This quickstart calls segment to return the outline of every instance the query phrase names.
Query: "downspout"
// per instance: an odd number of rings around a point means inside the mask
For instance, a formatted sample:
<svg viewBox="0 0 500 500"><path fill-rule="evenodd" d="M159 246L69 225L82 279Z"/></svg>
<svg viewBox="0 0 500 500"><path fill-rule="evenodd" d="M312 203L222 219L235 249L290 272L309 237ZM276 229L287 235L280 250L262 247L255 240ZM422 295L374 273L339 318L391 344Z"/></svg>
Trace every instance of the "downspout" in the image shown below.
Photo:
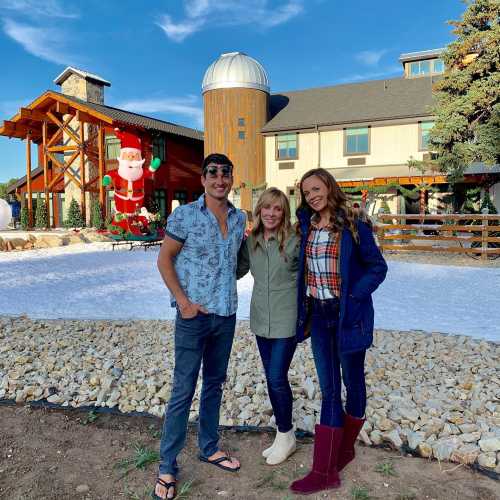
<svg viewBox="0 0 500 500"><path fill-rule="evenodd" d="M317 168L320 168L321 166L321 142L320 133L319 129L318 124L315 125L318 139L318 151L317 164Z"/></svg>

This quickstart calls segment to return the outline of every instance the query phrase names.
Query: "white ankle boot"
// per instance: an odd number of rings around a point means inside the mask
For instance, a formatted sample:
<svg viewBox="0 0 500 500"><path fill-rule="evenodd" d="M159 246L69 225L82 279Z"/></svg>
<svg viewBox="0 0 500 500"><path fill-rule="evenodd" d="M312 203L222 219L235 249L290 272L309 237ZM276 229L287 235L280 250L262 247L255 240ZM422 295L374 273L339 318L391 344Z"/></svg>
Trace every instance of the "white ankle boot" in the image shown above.
<svg viewBox="0 0 500 500"><path fill-rule="evenodd" d="M266 461L268 465L276 465L286 460L291 454L295 452L296 448L296 440L294 430L293 428L289 431L284 433L277 431L275 442L271 448L271 452L267 455Z"/></svg>
<svg viewBox="0 0 500 500"><path fill-rule="evenodd" d="M262 451L262 456L265 458L267 458L271 453L274 448L275 445L277 440L277 433L271 446Z"/></svg>

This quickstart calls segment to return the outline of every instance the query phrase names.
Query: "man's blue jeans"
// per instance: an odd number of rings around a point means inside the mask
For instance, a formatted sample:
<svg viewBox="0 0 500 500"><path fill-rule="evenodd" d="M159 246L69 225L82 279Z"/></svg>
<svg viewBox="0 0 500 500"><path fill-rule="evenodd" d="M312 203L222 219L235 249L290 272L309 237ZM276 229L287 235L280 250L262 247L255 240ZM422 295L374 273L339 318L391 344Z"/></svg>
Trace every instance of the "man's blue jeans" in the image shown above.
<svg viewBox="0 0 500 500"><path fill-rule="evenodd" d="M201 365L203 361L202 376L202 388L200 398L198 439L201 456L208 457L218 451L218 429L220 408L222 396L222 386L225 380L234 335L236 315L225 317L212 314L201 314L191 319L182 319L178 313L175 324L175 362L173 384L170 400L166 409L160 446L160 473L176 475L178 471L177 456L185 444L189 414Z"/></svg>
<svg viewBox="0 0 500 500"><path fill-rule="evenodd" d="M339 354L337 338L339 312L339 303L338 299L318 300L311 298L312 309L311 340L312 349L322 395L320 424L332 427L344 427L344 415L341 396L342 379L346 388L346 412L353 417L363 418L366 406L366 391L364 367L365 351L346 354Z"/></svg>
<svg viewBox="0 0 500 500"><path fill-rule="evenodd" d="M292 429L292 410L293 400L292 391L288 379L288 372L297 344L295 337L287 338L270 339L259 336L256 336L257 343L265 372L269 396L273 410L277 426L280 432L287 432Z"/></svg>

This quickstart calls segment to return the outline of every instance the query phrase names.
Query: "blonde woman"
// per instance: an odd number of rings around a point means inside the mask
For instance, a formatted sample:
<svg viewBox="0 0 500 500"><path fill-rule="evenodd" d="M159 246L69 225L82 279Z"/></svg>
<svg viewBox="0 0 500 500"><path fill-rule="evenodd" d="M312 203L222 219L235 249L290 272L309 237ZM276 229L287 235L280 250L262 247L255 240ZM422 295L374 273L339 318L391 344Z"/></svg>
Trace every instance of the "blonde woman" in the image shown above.
<svg viewBox="0 0 500 500"><path fill-rule="evenodd" d="M269 465L276 465L287 459L295 450L296 444L292 421L292 393L288 379L288 372L296 347L296 329L297 307L296 296L298 260L299 251L298 238L290 225L290 208L286 195L277 188L269 188L260 197L254 211L253 228L240 250L237 275L238 280L250 270L254 280L250 312L250 329L256 336L257 344L264 368L270 401L272 405L277 427L276 437L272 446L263 451L263 455Z"/></svg>

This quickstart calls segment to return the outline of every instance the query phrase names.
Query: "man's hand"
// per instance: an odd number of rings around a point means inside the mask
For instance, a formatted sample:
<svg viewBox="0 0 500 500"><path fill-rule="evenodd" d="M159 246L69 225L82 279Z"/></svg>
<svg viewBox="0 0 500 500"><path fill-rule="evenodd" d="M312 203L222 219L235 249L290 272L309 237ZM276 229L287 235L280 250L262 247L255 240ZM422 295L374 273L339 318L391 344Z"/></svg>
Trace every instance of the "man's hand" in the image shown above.
<svg viewBox="0 0 500 500"><path fill-rule="evenodd" d="M179 309L182 319L191 319L195 317L200 313L204 314L208 314L208 312L202 305L188 301L187 302L182 304L183 305L178 304Z"/></svg>

